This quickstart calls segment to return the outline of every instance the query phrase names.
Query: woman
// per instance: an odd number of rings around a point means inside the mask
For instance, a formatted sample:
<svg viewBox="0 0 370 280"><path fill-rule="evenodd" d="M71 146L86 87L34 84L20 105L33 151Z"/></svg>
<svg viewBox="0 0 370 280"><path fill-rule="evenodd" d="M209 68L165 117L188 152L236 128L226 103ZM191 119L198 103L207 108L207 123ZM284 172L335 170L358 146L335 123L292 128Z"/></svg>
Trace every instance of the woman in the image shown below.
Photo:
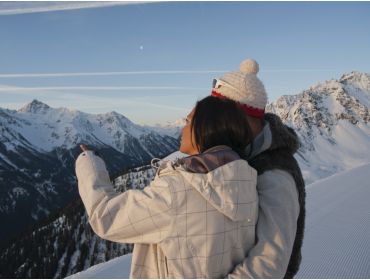
<svg viewBox="0 0 370 280"><path fill-rule="evenodd" d="M117 242L128 243L135 243L130 278L216 278L225 277L237 264L241 262L255 242L255 228L257 213L256 171L243 159L243 152L251 137L243 111L236 102L210 96L198 102L187 118L185 126L182 131L180 151L191 155L176 162L166 162L161 164L154 179L149 186L141 190L131 190L118 194L113 190L104 162L91 151L84 151L76 161L76 173L78 178L80 194L87 211L92 228L102 238Z"/></svg>

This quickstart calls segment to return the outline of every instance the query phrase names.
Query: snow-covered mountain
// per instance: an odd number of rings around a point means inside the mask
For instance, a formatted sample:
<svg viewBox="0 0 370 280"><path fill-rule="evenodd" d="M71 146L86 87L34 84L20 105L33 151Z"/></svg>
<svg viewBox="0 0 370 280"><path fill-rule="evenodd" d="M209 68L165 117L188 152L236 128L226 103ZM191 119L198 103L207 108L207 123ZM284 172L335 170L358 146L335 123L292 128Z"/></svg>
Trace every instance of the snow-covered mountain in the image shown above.
<svg viewBox="0 0 370 280"><path fill-rule="evenodd" d="M332 80L317 84L297 95L283 96L268 106L267 110L280 116L285 124L295 129L300 138L302 145L296 157L301 167L306 183L310 183L318 179L323 178L338 172L350 169L370 161L370 75L357 72L343 75L339 80Z"/></svg>
<svg viewBox="0 0 370 280"><path fill-rule="evenodd" d="M136 125L124 116L114 112L103 114L94 115L64 108L52 108L42 102L35 100L18 110L0 109L0 189L0 222L6 225L0 233L1 244L10 236L36 221L46 217L53 211L64 206L69 202L78 197L74 172L74 162L79 152L79 143L85 143L90 147L99 151L102 156L107 159L108 168L113 175L121 173L125 169L147 163L154 157L162 157L178 149L179 140L166 134L166 130L157 131L153 128Z"/></svg>
<svg viewBox="0 0 370 280"><path fill-rule="evenodd" d="M185 125L185 120L183 119L178 119L173 122L168 122L164 124L158 124L153 127L149 127L152 128L154 128L156 131L161 132L165 134L169 135L175 138L179 138L180 136L182 127Z"/></svg>
<svg viewBox="0 0 370 280"><path fill-rule="evenodd" d="M370 195L369 183L370 179L370 163L318 181L307 186L306 225L305 237L302 250L302 263L296 278L301 279L324 279L342 278L353 279L370 278L370 246L368 235L370 228L370 205L367 200ZM70 276L69 279L100 279L104 278L115 279L129 278L132 254L128 254L90 268L85 271Z"/></svg>
<svg viewBox="0 0 370 280"><path fill-rule="evenodd" d="M85 142L97 147L104 146L110 146L122 153L133 156L138 156L137 152L134 148L138 147L146 153L146 155L139 155L143 159L147 156L153 157L156 151L161 150L168 145L173 145L174 141L168 135L165 130L157 131L150 127L136 125L128 119L114 111L104 114L89 114L78 111L65 108L52 108L38 100L34 100L17 111L0 109L1 125L2 130L1 141L9 151L21 147L25 147L35 149L41 152L49 152L56 148L73 149L80 143ZM161 141L164 141L163 146Z"/></svg>

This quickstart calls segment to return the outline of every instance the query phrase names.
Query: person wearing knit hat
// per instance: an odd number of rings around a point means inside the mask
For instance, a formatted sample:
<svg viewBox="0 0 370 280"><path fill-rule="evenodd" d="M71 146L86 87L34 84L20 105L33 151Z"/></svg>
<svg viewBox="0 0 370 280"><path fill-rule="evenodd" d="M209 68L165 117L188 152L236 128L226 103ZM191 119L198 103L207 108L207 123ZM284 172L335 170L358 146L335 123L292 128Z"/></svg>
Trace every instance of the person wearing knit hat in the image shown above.
<svg viewBox="0 0 370 280"><path fill-rule="evenodd" d="M298 271L301 261L301 249L303 241L305 220L305 189L303 177L298 164L294 157L300 145L298 137L292 128L285 126L277 115L265 112L268 98L264 85L257 76L259 69L258 63L252 59L247 59L241 62L239 71L230 72L217 79L213 79L212 96L222 99L226 98L236 101L245 112L247 121L252 131L253 141L247 148L246 154L249 154L248 163L258 171L257 185L259 204L259 211L256 229L257 241L242 263L237 265L227 278L293 278Z"/></svg>
<svg viewBox="0 0 370 280"><path fill-rule="evenodd" d="M218 97L226 97L239 103L248 116L254 117L263 118L265 110L265 106L267 105L267 96L265 88L262 82L258 79L257 74L259 70L259 65L254 59L246 59L240 65L240 71L238 71L227 73L219 79L214 79L212 95Z"/></svg>

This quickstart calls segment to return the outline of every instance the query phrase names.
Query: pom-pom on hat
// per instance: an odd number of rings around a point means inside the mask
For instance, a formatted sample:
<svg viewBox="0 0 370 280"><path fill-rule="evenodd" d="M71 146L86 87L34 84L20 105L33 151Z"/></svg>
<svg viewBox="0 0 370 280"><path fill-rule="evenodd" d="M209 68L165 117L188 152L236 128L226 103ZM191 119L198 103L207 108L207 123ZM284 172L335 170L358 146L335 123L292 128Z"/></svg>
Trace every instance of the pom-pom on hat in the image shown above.
<svg viewBox="0 0 370 280"><path fill-rule="evenodd" d="M226 73L220 78L214 81L212 92L212 95L222 98L228 98L237 102L240 103L246 114L250 116L262 118L264 115L265 106L267 105L267 95L263 83L258 79L257 74L259 70L259 65L254 59L248 59L241 62L240 67L240 71Z"/></svg>

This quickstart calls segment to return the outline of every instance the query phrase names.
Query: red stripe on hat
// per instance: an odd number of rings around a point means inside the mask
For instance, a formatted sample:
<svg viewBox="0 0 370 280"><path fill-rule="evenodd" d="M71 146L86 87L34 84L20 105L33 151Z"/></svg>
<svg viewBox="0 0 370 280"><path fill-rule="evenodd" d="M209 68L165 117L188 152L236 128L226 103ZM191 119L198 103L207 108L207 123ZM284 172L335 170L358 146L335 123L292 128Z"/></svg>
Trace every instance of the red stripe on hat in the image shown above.
<svg viewBox="0 0 370 280"><path fill-rule="evenodd" d="M254 117L261 118L263 118L265 113L265 110L263 109L256 108L243 103L237 102L247 115ZM211 94L211 96L217 97L221 99L228 99L228 98L217 92L213 90Z"/></svg>

